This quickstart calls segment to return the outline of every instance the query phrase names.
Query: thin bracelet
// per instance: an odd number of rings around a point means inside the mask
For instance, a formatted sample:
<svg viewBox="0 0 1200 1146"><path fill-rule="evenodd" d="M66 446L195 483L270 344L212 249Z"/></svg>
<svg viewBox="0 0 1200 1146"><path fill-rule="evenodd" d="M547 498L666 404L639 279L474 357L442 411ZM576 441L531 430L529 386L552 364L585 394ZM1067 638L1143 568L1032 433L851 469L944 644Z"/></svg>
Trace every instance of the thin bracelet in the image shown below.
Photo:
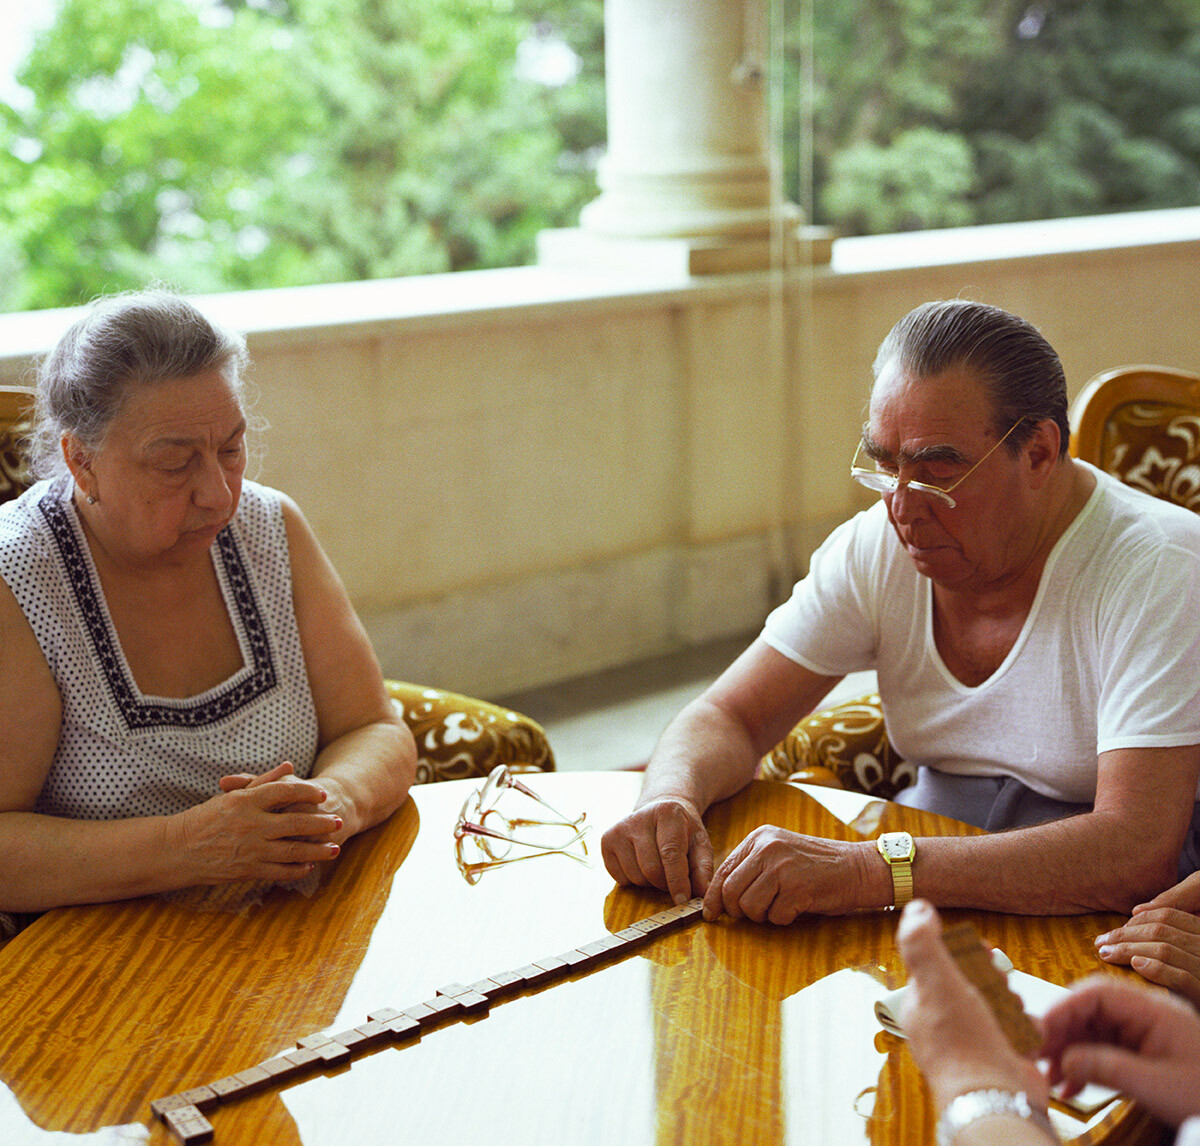
<svg viewBox="0 0 1200 1146"><path fill-rule="evenodd" d="M1015 1117L1031 1122L1046 1132L1053 1141L1057 1139L1047 1115L1032 1107L1025 1092L1013 1092L997 1089L980 1089L957 1096L944 1109L937 1126L937 1146L952 1146L960 1132L968 1126L983 1118L1000 1115Z"/></svg>

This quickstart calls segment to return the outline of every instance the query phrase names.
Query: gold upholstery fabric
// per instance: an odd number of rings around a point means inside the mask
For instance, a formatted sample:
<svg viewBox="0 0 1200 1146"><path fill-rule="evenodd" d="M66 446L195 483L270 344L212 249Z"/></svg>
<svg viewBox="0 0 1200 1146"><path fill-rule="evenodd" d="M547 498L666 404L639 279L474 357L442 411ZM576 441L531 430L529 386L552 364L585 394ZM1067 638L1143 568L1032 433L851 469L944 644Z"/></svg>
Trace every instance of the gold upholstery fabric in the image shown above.
<svg viewBox="0 0 1200 1146"><path fill-rule="evenodd" d="M916 780L916 768L897 755L889 743L879 694L872 694L818 711L805 718L760 763L759 778L821 784L888 798Z"/></svg>
<svg viewBox="0 0 1200 1146"><path fill-rule="evenodd" d="M384 684L415 738L418 752L417 783L487 776L496 765L504 764L516 772L554 771L554 757L544 729L532 719L506 708L451 692L388 679Z"/></svg>
<svg viewBox="0 0 1200 1146"><path fill-rule="evenodd" d="M27 460L29 424L16 410L8 411L0 408L0 503L16 499L31 485L33 480L29 472ZM6 400L14 393L10 390L5 395ZM4 405L11 404L7 400Z"/></svg>
<svg viewBox="0 0 1200 1146"><path fill-rule="evenodd" d="M1118 406L1107 418L1102 431L1100 467L1126 484L1200 513L1200 414L1195 409L1161 402L1137 401Z"/></svg>

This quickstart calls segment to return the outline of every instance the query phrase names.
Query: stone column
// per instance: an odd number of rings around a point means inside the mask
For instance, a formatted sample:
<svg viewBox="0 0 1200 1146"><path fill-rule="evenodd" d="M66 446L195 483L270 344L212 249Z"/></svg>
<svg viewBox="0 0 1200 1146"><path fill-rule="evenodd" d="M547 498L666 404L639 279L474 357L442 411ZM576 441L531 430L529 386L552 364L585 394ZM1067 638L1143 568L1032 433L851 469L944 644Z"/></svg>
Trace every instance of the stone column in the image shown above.
<svg viewBox="0 0 1200 1146"><path fill-rule="evenodd" d="M766 0L605 0L608 149L599 169L600 197L584 208L577 230L544 232L539 240L542 263L646 265L647 259L681 266L690 273L752 269L772 264L772 238L777 247L794 245L801 212L793 205L781 202L773 184L766 109L767 19Z"/></svg>

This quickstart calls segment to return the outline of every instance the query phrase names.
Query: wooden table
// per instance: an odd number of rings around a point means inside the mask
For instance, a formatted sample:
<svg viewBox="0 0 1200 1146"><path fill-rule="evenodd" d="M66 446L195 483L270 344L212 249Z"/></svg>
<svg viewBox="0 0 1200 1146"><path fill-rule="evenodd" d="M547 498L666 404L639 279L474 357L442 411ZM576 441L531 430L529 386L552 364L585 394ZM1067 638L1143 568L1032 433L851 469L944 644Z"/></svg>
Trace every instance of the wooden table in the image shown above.
<svg viewBox="0 0 1200 1146"><path fill-rule="evenodd" d="M38 1146L59 1130L79 1134L120 1126L155 1143L174 1141L149 1112L150 1100L218 1079L291 1048L301 1036L356 1027L375 1008L419 1003L449 981L469 983L594 940L668 906L663 895L614 888L599 859L599 834L633 805L640 778L622 773L541 775L530 782L558 808L589 813L592 866L552 855L490 871L471 886L456 865L452 828L470 781L421 787L390 822L352 842L313 897L278 889L240 915L149 899L49 912L0 952L0 1143ZM240 1099L209 1113L219 1146L477 1143L481 1146L670 1143L924 1143L932 1140L933 1112L904 1042L881 1031L873 1017L873 1001L904 981L891 912L804 919L787 928L727 921L693 925L592 970L497 1002L485 1016L429 1030L416 1042L367 1051L343 1067ZM1008 953L1018 969L1064 984L1099 967L1090 941L1118 921L1112 916L1042 918L955 911ZM707 817L718 852L764 821L835 838L862 838L802 789L758 782ZM975 829L933 815L876 803L883 819L864 831L906 829L920 835L973 833ZM1120 1103L1088 1135L1088 1141L1134 1141L1147 1130L1137 1110Z"/></svg>

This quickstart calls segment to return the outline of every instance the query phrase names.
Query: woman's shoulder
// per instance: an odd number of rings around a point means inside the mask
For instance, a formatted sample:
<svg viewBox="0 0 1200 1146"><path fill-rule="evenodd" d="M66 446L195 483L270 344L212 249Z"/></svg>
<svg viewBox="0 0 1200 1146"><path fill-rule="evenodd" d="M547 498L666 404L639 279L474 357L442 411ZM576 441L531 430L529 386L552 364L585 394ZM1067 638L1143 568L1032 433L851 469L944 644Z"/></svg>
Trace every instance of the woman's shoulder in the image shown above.
<svg viewBox="0 0 1200 1146"><path fill-rule="evenodd" d="M252 510L262 508L271 509L276 508L282 503L284 496L280 491L274 488L252 480L246 479L242 484L241 495L239 505L239 515L248 509Z"/></svg>
<svg viewBox="0 0 1200 1146"><path fill-rule="evenodd" d="M272 487L248 480L243 482L238 508L234 520L240 531L254 533L265 531L272 533L283 528L284 503L289 500L282 492Z"/></svg>
<svg viewBox="0 0 1200 1146"><path fill-rule="evenodd" d="M291 497L279 490L256 482L245 481L243 485L241 499L232 527L252 563L282 560L290 564L295 562L297 545L303 551L310 531L302 513Z"/></svg>

